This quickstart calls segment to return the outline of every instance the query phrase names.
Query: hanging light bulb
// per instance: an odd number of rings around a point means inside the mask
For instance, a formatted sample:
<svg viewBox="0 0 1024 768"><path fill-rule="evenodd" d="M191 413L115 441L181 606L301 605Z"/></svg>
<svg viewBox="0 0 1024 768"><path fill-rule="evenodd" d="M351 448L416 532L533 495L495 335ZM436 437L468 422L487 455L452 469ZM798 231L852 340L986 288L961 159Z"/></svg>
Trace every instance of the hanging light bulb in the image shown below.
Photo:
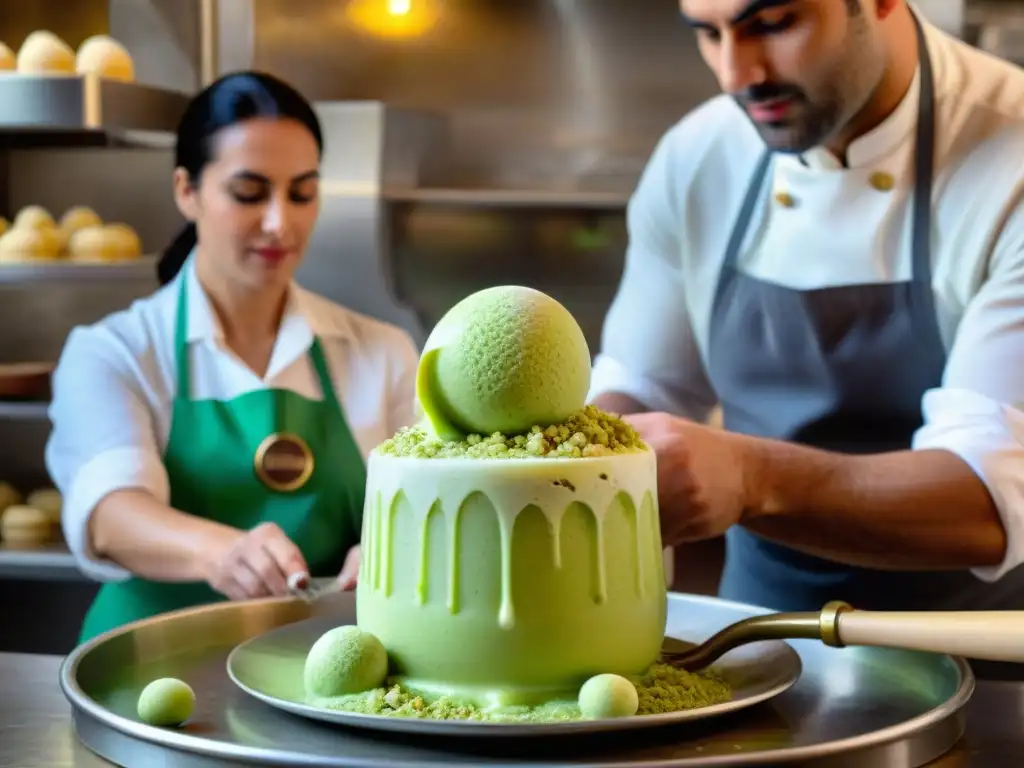
<svg viewBox="0 0 1024 768"><path fill-rule="evenodd" d="M345 7L345 17L348 23L360 31L382 38L396 40L417 38L429 32L438 21L440 14L440 0L350 0Z"/></svg>

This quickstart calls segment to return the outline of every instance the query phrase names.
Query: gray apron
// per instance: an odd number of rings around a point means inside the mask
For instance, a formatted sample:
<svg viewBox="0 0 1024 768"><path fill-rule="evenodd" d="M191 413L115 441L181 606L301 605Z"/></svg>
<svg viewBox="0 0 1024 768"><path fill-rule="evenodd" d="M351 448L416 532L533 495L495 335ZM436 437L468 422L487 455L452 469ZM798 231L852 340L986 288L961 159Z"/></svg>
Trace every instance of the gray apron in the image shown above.
<svg viewBox="0 0 1024 768"><path fill-rule="evenodd" d="M801 291L758 280L739 271L737 263L755 207L763 203L772 154L766 151L755 171L728 244L712 310L709 341L708 375L722 406L726 430L853 454L867 454L907 449L923 420L921 403L924 392L941 384L947 354L938 327L931 277L930 230L935 134L933 73L924 34L917 23L920 52L920 100L916 134L912 236L912 276L908 282L856 285ZM856 607L875 610L1024 608L1019 574L1011 574L991 586L964 570L937 572L894 572L846 566L772 543L737 525L726 533L726 560L719 596L776 610L817 610L830 600L845 600Z"/></svg>

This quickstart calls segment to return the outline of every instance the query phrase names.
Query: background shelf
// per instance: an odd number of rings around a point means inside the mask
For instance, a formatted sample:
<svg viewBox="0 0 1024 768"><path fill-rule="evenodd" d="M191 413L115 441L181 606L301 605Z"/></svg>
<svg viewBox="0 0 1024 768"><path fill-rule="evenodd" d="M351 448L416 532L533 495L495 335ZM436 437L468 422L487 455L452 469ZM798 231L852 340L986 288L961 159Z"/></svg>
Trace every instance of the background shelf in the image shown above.
<svg viewBox="0 0 1024 768"><path fill-rule="evenodd" d="M44 420L48 419L48 413L49 403L45 402L34 402L6 401L0 400L0 420Z"/></svg>
<svg viewBox="0 0 1024 768"><path fill-rule="evenodd" d="M121 263L109 263L75 262L69 261L0 263L0 285L12 283L41 282L51 283L64 281L75 282L155 279L155 273L157 260L157 256L145 256L138 259Z"/></svg>
<svg viewBox="0 0 1024 768"><path fill-rule="evenodd" d="M172 140L179 120L189 100L188 94L136 84L101 79L94 76L39 76L2 73L0 77L0 143L17 147L114 143L160 145Z"/></svg>

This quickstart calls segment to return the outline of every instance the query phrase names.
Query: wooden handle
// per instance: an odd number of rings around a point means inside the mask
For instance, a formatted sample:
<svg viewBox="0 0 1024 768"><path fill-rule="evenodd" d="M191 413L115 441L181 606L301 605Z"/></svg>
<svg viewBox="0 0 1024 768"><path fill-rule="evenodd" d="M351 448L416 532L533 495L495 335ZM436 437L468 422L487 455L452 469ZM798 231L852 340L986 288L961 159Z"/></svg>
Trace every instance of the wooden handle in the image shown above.
<svg viewBox="0 0 1024 768"><path fill-rule="evenodd" d="M838 617L838 633L841 642L848 645L878 646L947 654L982 660L1013 662L1024 662L1024 611L933 612L890 612L848 611Z"/></svg>

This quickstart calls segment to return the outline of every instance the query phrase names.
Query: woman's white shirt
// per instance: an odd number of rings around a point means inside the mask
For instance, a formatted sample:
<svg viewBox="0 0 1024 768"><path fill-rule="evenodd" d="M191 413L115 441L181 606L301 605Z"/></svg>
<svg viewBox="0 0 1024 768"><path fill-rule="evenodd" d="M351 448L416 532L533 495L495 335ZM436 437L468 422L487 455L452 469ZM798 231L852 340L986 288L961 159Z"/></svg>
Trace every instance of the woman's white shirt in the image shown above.
<svg viewBox="0 0 1024 768"><path fill-rule="evenodd" d="M46 464L51 477L63 496L62 525L67 542L83 573L101 581L127 579L129 572L91 552L87 533L88 521L97 504L112 492L127 489L145 490L166 504L171 494L162 458L168 442L177 380L175 331L180 280L188 280L187 344L191 370L191 398L227 401L251 391L272 388L290 390L311 399L323 399L318 379L308 353L314 338L319 338L336 392L357 445L364 456L398 429L415 422L414 386L418 352L410 336L397 327L348 310L293 284L266 375L261 379L225 346L222 329L189 260L174 282L93 325L77 328L69 335L53 378L53 399L49 414L54 427L46 448Z"/></svg>

